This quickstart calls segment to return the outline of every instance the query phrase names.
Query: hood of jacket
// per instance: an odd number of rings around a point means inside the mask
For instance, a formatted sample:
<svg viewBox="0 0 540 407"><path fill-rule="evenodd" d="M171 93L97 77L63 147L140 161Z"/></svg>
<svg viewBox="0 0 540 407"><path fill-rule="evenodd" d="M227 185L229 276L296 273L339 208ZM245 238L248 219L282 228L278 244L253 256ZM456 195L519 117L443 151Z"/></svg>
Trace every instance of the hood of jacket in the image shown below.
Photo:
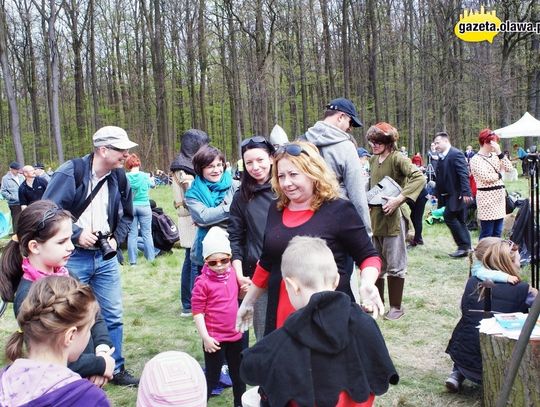
<svg viewBox="0 0 540 407"><path fill-rule="evenodd" d="M290 336L307 347L315 351L328 354L336 354L342 351L349 343L349 323L352 303L350 297L344 293L333 291L324 291L312 295L308 304L302 310L291 315L285 324L284 328Z"/></svg>
<svg viewBox="0 0 540 407"><path fill-rule="evenodd" d="M127 172L126 174L131 186L133 190L139 190L146 186L147 188L149 181L149 175L146 173L142 172L138 171L140 172Z"/></svg>
<svg viewBox="0 0 540 407"><path fill-rule="evenodd" d="M343 141L353 141L352 136L336 127L323 121L317 121L314 126L308 129L304 136L307 141L312 143L317 146L326 146L342 142Z"/></svg>
<svg viewBox="0 0 540 407"><path fill-rule="evenodd" d="M192 162L193 157L198 150L204 145L209 144L210 139L207 133L198 129L191 129L184 132L181 137L181 147L180 152L171 163L170 168L171 171L184 170L190 174L195 175Z"/></svg>

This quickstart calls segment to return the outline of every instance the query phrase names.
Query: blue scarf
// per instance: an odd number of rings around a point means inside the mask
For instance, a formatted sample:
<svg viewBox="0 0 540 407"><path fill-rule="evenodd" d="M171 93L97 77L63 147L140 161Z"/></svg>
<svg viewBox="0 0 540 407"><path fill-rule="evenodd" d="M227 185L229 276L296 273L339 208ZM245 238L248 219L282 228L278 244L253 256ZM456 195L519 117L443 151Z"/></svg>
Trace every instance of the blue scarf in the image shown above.
<svg viewBox="0 0 540 407"><path fill-rule="evenodd" d="M211 182L197 175L192 183L191 187L186 193L184 197L198 200L207 207L218 207L223 201L227 192L232 187L232 177L230 173L225 170L219 182ZM204 261L202 254L202 242L210 227L198 227L194 242L193 243L190 257L193 263L199 266L203 265Z"/></svg>
<svg viewBox="0 0 540 407"><path fill-rule="evenodd" d="M223 200L227 192L230 188L232 184L232 175L225 170L219 182L211 182L197 175L192 184L190 189L186 192L185 197L195 199L199 201L208 207L217 207Z"/></svg>

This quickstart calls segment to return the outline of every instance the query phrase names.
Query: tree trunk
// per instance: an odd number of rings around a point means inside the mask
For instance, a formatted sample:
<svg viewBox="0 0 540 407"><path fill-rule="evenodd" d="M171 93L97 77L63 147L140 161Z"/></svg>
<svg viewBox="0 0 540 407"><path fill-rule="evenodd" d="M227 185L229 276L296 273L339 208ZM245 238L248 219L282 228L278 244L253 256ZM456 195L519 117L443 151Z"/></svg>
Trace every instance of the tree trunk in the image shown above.
<svg viewBox="0 0 540 407"><path fill-rule="evenodd" d="M327 79L327 92L329 100L336 97L335 91L334 76L331 51L331 40L329 24L328 9L328 5L326 0L320 0L321 13L323 28L323 39L325 62L325 67Z"/></svg>
<svg viewBox="0 0 540 407"><path fill-rule="evenodd" d="M7 25L5 11L3 5L0 9L0 62L4 78L5 91L8 102L10 115L10 126L12 138L15 150L16 159L21 163L24 163L24 154L21 139L19 114L16 99L15 87L13 83L13 79L8 61L7 50L7 39L8 35L7 30Z"/></svg>
<svg viewBox="0 0 540 407"><path fill-rule="evenodd" d="M88 40L90 72L90 78L92 98L93 116L93 122L94 131L101 127L101 122L99 113L98 94L97 74L95 50L95 33L94 10L94 0L89 0L89 27Z"/></svg>
<svg viewBox="0 0 540 407"><path fill-rule="evenodd" d="M481 333L480 338L482 357L483 373L482 377L483 389L483 406L488 407L495 406L497 401L513 350L517 341L509 338ZM522 360L509 397L507 406L540 406L540 382L538 379L540 376L540 340L530 340Z"/></svg>
<svg viewBox="0 0 540 407"><path fill-rule="evenodd" d="M50 8L50 14L48 20L48 39L50 55L51 73L51 96L52 106L50 106L51 112L51 125L53 136L57 149L58 160L60 164L64 162L64 157L63 144L61 134L61 130L59 104L59 84L60 80L59 63L59 59L55 26L57 13L55 0L49 0Z"/></svg>
<svg viewBox="0 0 540 407"><path fill-rule="evenodd" d="M199 100L201 120L200 128L205 131L208 131L208 125L207 123L205 94L206 92L206 80L208 63L207 56L207 50L205 34L205 21L204 17L205 13L205 0L199 0L198 21L197 27L198 37L198 50L200 74L199 95Z"/></svg>

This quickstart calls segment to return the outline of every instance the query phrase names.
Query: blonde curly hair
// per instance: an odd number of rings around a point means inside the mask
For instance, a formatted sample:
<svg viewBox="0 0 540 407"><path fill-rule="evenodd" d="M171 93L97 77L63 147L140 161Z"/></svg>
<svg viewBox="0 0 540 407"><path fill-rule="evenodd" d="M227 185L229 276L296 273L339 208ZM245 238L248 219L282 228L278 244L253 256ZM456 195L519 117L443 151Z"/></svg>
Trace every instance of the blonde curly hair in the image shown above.
<svg viewBox="0 0 540 407"><path fill-rule="evenodd" d="M316 146L307 142L297 141L297 142L285 144L276 153L274 157L274 164L272 168L272 177L271 181L272 187L277 196L277 206L280 211L289 205L290 201L280 187L278 175L278 164L281 159L286 158L309 178L313 181L313 197L310 206L313 211L318 210L324 202L339 198L339 185L336 176L328 167L325 161L320 155ZM300 147L301 151L299 155L290 154L286 150L289 145L295 145Z"/></svg>

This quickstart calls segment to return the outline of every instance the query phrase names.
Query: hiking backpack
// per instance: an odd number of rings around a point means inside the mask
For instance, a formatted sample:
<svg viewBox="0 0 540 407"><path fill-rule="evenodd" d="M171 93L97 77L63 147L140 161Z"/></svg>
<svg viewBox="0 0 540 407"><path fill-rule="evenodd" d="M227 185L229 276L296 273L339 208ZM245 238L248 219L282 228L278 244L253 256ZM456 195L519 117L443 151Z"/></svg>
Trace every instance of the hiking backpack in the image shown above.
<svg viewBox="0 0 540 407"><path fill-rule="evenodd" d="M162 212L152 211L152 234L155 247L161 250L167 251L171 250L175 242L179 241L179 232L177 227L173 220L169 216Z"/></svg>

